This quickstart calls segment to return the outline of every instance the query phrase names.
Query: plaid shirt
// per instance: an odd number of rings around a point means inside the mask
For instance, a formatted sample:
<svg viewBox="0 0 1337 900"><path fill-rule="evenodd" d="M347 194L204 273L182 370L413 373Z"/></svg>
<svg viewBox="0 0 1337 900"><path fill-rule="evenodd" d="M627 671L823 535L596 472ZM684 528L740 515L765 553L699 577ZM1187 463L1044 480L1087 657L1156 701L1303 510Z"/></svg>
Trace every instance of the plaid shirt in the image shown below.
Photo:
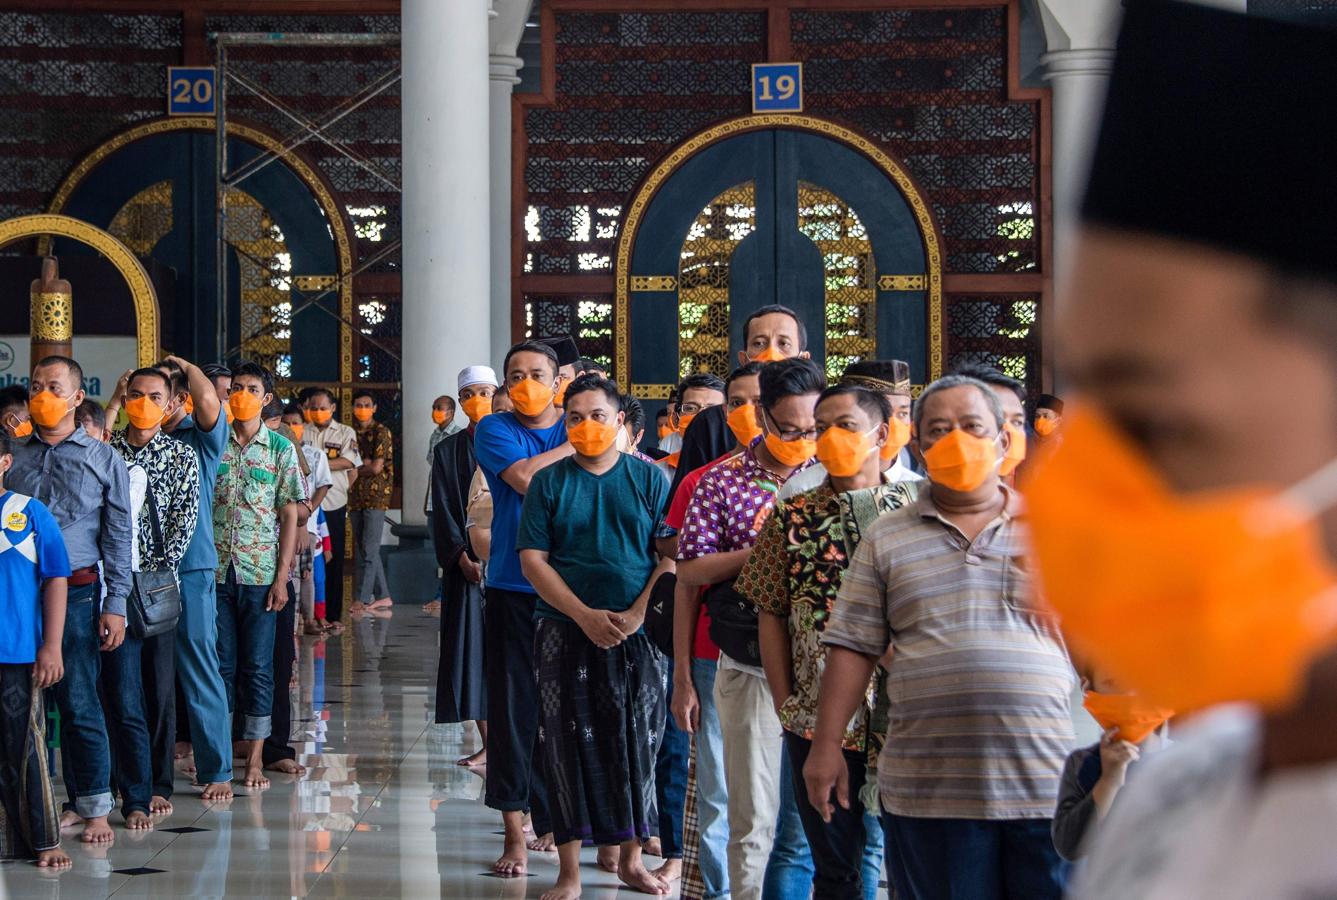
<svg viewBox="0 0 1337 900"><path fill-rule="evenodd" d="M225 582L229 565L235 568L237 584L266 585L274 583L278 558L278 511L286 504L299 502L305 498L295 447L286 439L270 431L261 423L256 436L244 446L239 443L235 430L230 430L228 443L219 466L215 489L213 515L214 537L218 555L217 583Z"/></svg>

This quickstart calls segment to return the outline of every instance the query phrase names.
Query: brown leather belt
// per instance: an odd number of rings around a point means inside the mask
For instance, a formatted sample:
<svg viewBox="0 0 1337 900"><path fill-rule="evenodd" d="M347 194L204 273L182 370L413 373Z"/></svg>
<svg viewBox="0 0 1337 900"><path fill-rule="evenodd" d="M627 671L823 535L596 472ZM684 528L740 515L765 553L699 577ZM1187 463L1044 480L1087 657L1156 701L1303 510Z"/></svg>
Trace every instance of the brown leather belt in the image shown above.
<svg viewBox="0 0 1337 900"><path fill-rule="evenodd" d="M89 566L72 571L67 583L71 586L86 586L94 583L98 580L99 574L96 566Z"/></svg>

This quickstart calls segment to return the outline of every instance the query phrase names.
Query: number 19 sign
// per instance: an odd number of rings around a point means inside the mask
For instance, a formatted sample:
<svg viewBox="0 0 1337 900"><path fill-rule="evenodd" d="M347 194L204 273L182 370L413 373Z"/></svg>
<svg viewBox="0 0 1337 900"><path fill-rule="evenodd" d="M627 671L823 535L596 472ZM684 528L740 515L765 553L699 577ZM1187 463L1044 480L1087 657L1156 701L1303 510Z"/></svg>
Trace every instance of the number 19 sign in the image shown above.
<svg viewBox="0 0 1337 900"><path fill-rule="evenodd" d="M803 111L802 63L793 62L757 64L752 65L752 107L754 113L769 112L799 112Z"/></svg>
<svg viewBox="0 0 1337 900"><path fill-rule="evenodd" d="M211 115L215 113L215 69L211 67L186 67L168 66L168 115Z"/></svg>

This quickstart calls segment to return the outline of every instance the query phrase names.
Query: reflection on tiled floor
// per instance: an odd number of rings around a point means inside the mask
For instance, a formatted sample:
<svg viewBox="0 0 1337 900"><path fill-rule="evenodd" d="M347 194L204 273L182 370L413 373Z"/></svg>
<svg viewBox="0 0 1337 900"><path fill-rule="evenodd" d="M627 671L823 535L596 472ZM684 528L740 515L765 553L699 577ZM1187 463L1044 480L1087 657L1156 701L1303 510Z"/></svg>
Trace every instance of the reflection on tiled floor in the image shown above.
<svg viewBox="0 0 1337 900"><path fill-rule="evenodd" d="M294 688L294 745L309 773L299 779L270 773L274 784L265 792L249 792L237 785L237 799L225 804L204 805L187 776L178 774L174 813L150 832L137 836L121 828L119 812L112 814L117 836L111 849L94 850L68 838L64 845L75 861L74 869L54 876L20 863L0 865L0 898L165 897L288 897L537 898L556 878L556 854L534 854L528 879L506 880L483 876L500 852L500 816L482 806L482 777L453 763L476 748L473 727L432 725L439 620L401 604L391 618L363 618L343 635L325 640L301 639L298 687ZM617 879L595 868L593 850L587 850L585 897L595 900L643 895L619 891Z"/></svg>

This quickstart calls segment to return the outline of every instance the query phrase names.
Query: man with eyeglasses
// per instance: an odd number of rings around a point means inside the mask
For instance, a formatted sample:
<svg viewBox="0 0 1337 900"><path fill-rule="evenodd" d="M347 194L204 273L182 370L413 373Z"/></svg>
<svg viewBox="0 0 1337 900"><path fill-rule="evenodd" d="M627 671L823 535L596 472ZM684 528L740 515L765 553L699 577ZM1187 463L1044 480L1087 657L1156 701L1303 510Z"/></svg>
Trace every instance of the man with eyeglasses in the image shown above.
<svg viewBox="0 0 1337 900"><path fill-rule="evenodd" d="M774 504L778 490L790 476L812 464L816 437L815 404L826 383L821 370L808 359L794 358L767 364L760 373L760 403L756 416L763 438L703 473L689 502L679 540L677 573L680 585L706 588L706 602L711 614L711 636L722 649L714 691L722 732L730 830L728 861L731 895L737 900L761 897L767 865L776 836L777 817L782 803L781 728L760 659L755 609L732 588ZM788 896L784 885L777 884L767 895ZM807 891L811 886L811 868L807 872Z"/></svg>
<svg viewBox="0 0 1337 900"><path fill-rule="evenodd" d="M699 373L687 377L677 386L676 395L678 401L669 421L677 435L683 435L699 413L707 409L723 405L725 401L725 383L717 376L707 373ZM655 465L672 481L679 462L680 452L672 452Z"/></svg>

